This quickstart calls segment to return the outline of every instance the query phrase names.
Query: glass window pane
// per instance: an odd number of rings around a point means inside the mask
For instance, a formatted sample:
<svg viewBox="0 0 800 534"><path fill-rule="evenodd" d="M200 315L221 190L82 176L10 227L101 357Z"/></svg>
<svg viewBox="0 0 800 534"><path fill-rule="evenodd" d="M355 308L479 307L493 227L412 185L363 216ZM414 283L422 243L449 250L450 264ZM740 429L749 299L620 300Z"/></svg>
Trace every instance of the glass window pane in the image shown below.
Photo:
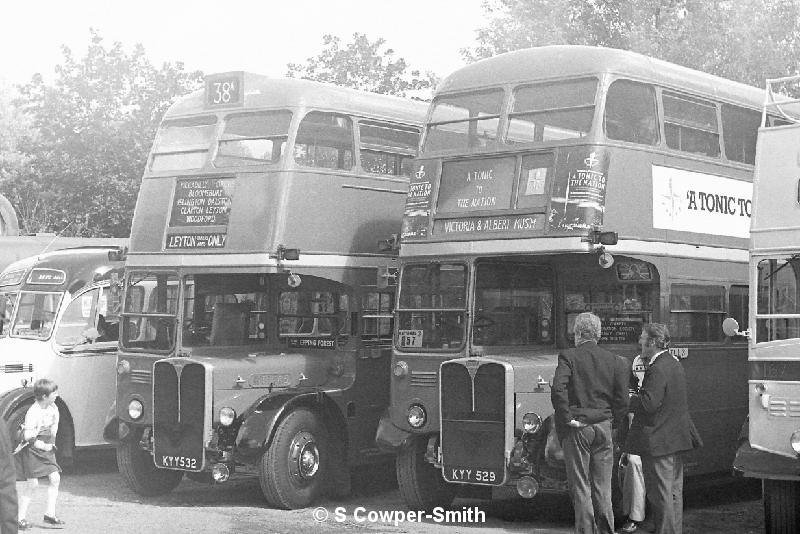
<svg viewBox="0 0 800 534"><path fill-rule="evenodd" d="M463 309L466 301L466 266L458 264L414 264L405 266L401 279L400 306L404 308L456 308Z"/></svg>
<svg viewBox="0 0 800 534"><path fill-rule="evenodd" d="M749 288L746 286L731 286L729 293L729 303L728 316L737 320L742 330L747 329L749 324ZM746 343L748 339L744 336L733 336L733 342L739 342Z"/></svg>
<svg viewBox="0 0 800 534"><path fill-rule="evenodd" d="M89 329L96 327L95 318L95 313L100 289L98 288L79 295L68 304L59 322L55 336L55 340L58 345L71 346L89 341L91 338L87 336Z"/></svg>
<svg viewBox="0 0 800 534"><path fill-rule="evenodd" d="M517 208L542 208L546 207L549 197L549 182L552 178L554 161L552 153L543 155L533 155L523 157L518 187Z"/></svg>
<svg viewBox="0 0 800 534"><path fill-rule="evenodd" d="M48 339L54 327L56 317L63 293L25 292L21 292L19 297L11 335L20 337L40 339Z"/></svg>
<svg viewBox="0 0 800 534"><path fill-rule="evenodd" d="M754 165L757 135L761 120L761 114L756 111L723 104L722 109L722 120L725 154L728 159Z"/></svg>
<svg viewBox="0 0 800 534"><path fill-rule="evenodd" d="M278 162L284 151L292 115L290 111L276 111L232 115L227 119L223 133L218 145L218 149L214 164L221 166L254 165Z"/></svg>
<svg viewBox="0 0 800 534"><path fill-rule="evenodd" d="M721 325L725 315L725 288L721 286L715 286L684 284L672 284L670 294L670 333L673 341L684 342L719 342L724 340Z"/></svg>
<svg viewBox="0 0 800 534"><path fill-rule="evenodd" d="M499 118L502 108L503 90L488 91L456 95L445 95L434 100L431 122L427 129L423 151L431 151L497 147Z"/></svg>
<svg viewBox="0 0 800 534"><path fill-rule="evenodd" d="M349 117L338 114L313 111L309 113L304 117L299 126L294 151L295 161L301 165L334 169L351 169L353 165L354 142L352 122Z"/></svg>
<svg viewBox="0 0 800 534"><path fill-rule="evenodd" d="M615 80L608 89L604 119L605 134L611 139L649 145L655 145L658 140L658 134L655 89L651 86L626 80Z"/></svg>
<svg viewBox="0 0 800 534"><path fill-rule="evenodd" d="M507 142L515 143L538 142L583 137L590 131L592 125L597 79L578 80L519 87L514 94L514 103L506 137Z"/></svg>
<svg viewBox="0 0 800 534"><path fill-rule="evenodd" d="M360 138L362 145L367 145L397 149L416 153L419 141L419 129L400 126L389 123L366 121L360 121L359 126Z"/></svg>
<svg viewBox="0 0 800 534"><path fill-rule="evenodd" d="M664 92L663 96L665 132L667 146L673 149L715 157L720 156L719 135L719 130L716 117L716 106L712 103L689 98L681 95L671 94Z"/></svg>
<svg viewBox="0 0 800 534"><path fill-rule="evenodd" d="M500 264L483 264L478 266L476 277L475 308L473 326L473 343L486 346L540 344L550 344L554 342L553 317L553 274L551 269L522 263L502 263Z"/></svg>
<svg viewBox="0 0 800 534"><path fill-rule="evenodd" d="M216 116L204 116L190 118L164 121L161 125L154 141L153 152L158 153L172 152L188 150L208 150L214 138L217 120Z"/></svg>

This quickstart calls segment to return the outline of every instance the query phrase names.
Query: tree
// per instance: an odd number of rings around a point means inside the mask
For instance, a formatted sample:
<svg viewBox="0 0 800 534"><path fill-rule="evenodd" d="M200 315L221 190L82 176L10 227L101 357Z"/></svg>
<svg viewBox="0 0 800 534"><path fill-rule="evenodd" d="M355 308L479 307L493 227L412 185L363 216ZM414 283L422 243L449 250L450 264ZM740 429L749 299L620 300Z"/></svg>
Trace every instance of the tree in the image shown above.
<svg viewBox="0 0 800 534"><path fill-rule="evenodd" d="M18 209L21 224L27 232L54 231L67 235L128 237L143 168L158 124L167 107L178 97L200 86L201 72L185 72L182 63L165 63L158 69L150 63L142 46L137 44L129 55L118 42L106 49L98 32L92 30L87 55L77 61L68 47L62 47L64 62L56 67L56 78L53 84L47 84L39 73L21 89L18 105L30 119L36 133L23 138L18 148L27 160L26 166L1 179L0 189Z"/></svg>
<svg viewBox="0 0 800 534"><path fill-rule="evenodd" d="M488 25L478 30L477 45L471 48L462 49L462 55L470 61L517 49L550 44L584 44L626 49L753 85L763 86L764 78L797 74L797 59L800 55L800 0L485 0L484 9L491 19Z"/></svg>
<svg viewBox="0 0 800 534"><path fill-rule="evenodd" d="M438 80L434 74L429 72L423 77L417 69L407 72L409 67L403 58L394 59L394 49L385 48L386 41L380 37L372 43L365 34L354 33L352 42L343 46L339 38L328 34L323 36L323 50L318 56L308 58L305 65L291 63L287 65L287 76L331 83L341 86L378 93L406 96L411 92L430 91Z"/></svg>

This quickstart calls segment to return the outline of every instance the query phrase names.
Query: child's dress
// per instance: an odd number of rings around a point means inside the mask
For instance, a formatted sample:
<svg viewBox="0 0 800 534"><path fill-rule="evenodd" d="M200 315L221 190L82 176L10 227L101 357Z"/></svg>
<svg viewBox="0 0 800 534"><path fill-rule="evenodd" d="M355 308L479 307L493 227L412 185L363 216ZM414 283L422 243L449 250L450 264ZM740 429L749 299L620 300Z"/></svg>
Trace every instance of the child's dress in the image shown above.
<svg viewBox="0 0 800 534"><path fill-rule="evenodd" d="M60 472L61 470L56 461L55 448L48 451L36 448L34 444L37 439L45 443L54 444L59 422L59 413L55 404L43 409L36 401L27 411L23 428L30 433L31 429L36 431L35 438L30 440L28 445L15 455L17 472L17 480L21 481L36 478L44 477L54 472Z"/></svg>

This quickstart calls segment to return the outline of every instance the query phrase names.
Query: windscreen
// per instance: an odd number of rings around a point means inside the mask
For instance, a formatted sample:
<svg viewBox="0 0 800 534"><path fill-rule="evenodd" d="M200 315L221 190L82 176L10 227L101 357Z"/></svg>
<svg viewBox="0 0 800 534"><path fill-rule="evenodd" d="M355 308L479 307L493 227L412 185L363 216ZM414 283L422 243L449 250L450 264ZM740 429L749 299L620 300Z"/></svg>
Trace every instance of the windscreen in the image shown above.
<svg viewBox="0 0 800 534"><path fill-rule="evenodd" d="M335 348L337 341L343 341L350 333L351 296L342 285L316 277L293 275L291 285L287 273L276 274L224 274L192 275L185 277L183 294L182 345L189 347L213 347L217 346L240 347L279 346L283 348Z"/></svg>
<svg viewBox="0 0 800 534"><path fill-rule="evenodd" d="M57 313L63 294L59 292L30 292L24 291L19 294L17 309L11 331L12 337L21 337L35 339L45 339L49 338L53 330Z"/></svg>
<svg viewBox="0 0 800 534"><path fill-rule="evenodd" d="M126 349L156 351L168 351L173 347L175 340L175 329L178 304L178 278L177 273L134 271L127 274L124 300L121 341L122 347Z"/></svg>
<svg viewBox="0 0 800 534"><path fill-rule="evenodd" d="M466 328L465 313L466 309L467 269L466 265L453 263L423 263L406 265L403 269L401 276L398 316L399 323L396 344L400 350L453 350L463 347Z"/></svg>
<svg viewBox="0 0 800 534"><path fill-rule="evenodd" d="M0 337L7 336L10 329L10 323L16 301L18 296L17 292L4 292L0 294Z"/></svg>
<svg viewBox="0 0 800 534"><path fill-rule="evenodd" d="M793 338L800 338L800 260L800 254L796 254L790 257L763 259L758 264L757 308L756 325L756 343Z"/></svg>
<svg viewBox="0 0 800 534"><path fill-rule="evenodd" d="M164 121L159 128L152 151L153 153L149 169L154 172L199 169L204 165L215 135L217 119L214 115Z"/></svg>

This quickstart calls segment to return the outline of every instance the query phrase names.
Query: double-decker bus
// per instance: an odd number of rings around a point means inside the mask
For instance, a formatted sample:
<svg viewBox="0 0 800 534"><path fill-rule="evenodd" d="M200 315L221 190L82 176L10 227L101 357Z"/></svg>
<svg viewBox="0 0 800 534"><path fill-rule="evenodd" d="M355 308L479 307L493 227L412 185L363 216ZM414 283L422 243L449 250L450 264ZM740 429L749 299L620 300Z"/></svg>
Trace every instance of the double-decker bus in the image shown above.
<svg viewBox="0 0 800 534"><path fill-rule="evenodd" d="M56 439L59 462L70 466L75 448L110 447L103 437L104 424L115 402L116 357L123 270L122 253L125 240L104 239L109 244L72 248L44 253L14 262L0 273L0 414L12 430L18 429L34 399L33 383L39 378L50 378L59 385L59 397L56 402L61 421Z"/></svg>
<svg viewBox="0 0 800 534"><path fill-rule="evenodd" d="M388 460L375 446L374 438L380 415L388 404L396 251L392 244L400 230L404 200L427 104L302 80L268 78L248 73L235 72L208 76L203 90L181 99L168 110L157 133L137 200L126 267L117 385L117 416L107 427L109 439L116 439L119 469L131 489L150 496L173 489L185 475L222 482L234 473L256 474L268 503L279 508L305 507L326 490L349 491L349 468Z"/></svg>
<svg viewBox="0 0 800 534"><path fill-rule="evenodd" d="M767 80L767 97L763 115L779 114L786 119L783 125L769 129L766 121L760 130L755 164L750 253L750 314L738 318L748 325L749 349L748 397L749 401L749 441L744 442L737 451L734 468L746 476L762 479L765 528L767 534L790 534L800 531L800 230L800 122L800 101L781 97L778 89L798 87L800 77ZM726 334L739 335L737 323L730 319Z"/></svg>
<svg viewBox="0 0 800 534"><path fill-rule="evenodd" d="M614 353L633 358L644 322L667 322L673 337L671 352L682 361L688 378L691 413L707 446L686 457L687 474L730 473L739 432L747 411L747 346L742 338L727 341L720 326L725 316L748 313L747 257L754 157L762 97L758 89L626 51L578 46L548 46L504 54L463 67L442 81L434 96L408 195L402 233L390 404L376 437L381 448L398 451L397 472L401 492L411 509L449 504L458 488L514 486L524 496L567 489L562 452L553 434L550 389L558 352L571 347L574 318L581 312L592 311L602 319L602 344Z"/></svg>

